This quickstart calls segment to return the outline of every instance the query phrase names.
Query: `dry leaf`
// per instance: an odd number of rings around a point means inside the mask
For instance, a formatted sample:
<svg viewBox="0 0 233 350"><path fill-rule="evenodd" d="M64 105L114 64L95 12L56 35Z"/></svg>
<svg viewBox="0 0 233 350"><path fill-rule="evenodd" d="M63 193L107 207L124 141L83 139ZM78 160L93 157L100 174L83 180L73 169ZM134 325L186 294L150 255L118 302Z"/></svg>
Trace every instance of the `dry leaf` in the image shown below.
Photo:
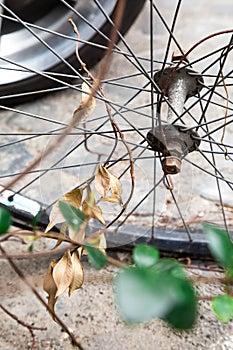
<svg viewBox="0 0 233 350"><path fill-rule="evenodd" d="M65 194L60 200L66 202L75 207L78 208L81 206L83 192L83 188L77 188Z"/></svg>
<svg viewBox="0 0 233 350"><path fill-rule="evenodd" d="M106 225L106 224L102 216L102 211L100 207L95 205L93 205L91 206L88 202L84 201L83 204L82 209L86 216L88 217L97 219L101 224Z"/></svg>
<svg viewBox="0 0 233 350"><path fill-rule="evenodd" d="M107 193L110 189L110 178L108 170L100 164L98 168L97 172L95 176L94 184L97 191L101 196L105 197Z"/></svg>
<svg viewBox="0 0 233 350"><path fill-rule="evenodd" d="M71 283L69 287L69 296L76 290L80 288L81 288L82 285L84 280L84 272L80 261L78 258L76 253L74 251L71 257L71 258L73 269L73 278Z"/></svg>
<svg viewBox="0 0 233 350"><path fill-rule="evenodd" d="M80 104L73 114L73 118L75 118L75 122L78 124L84 121L90 116L94 109L96 104L95 96L93 96L93 92L91 88L84 82L82 85L82 95Z"/></svg>
<svg viewBox="0 0 233 350"><path fill-rule="evenodd" d="M93 218L97 219L101 224L106 225L106 224L102 216L102 211L100 207L96 205L94 194L90 189L91 188L88 188L87 197L84 201L82 205L82 210L84 213L86 217Z"/></svg>
<svg viewBox="0 0 233 350"><path fill-rule="evenodd" d="M55 297L58 297L65 292L65 291L70 285L72 281L73 277L73 269L72 264L70 251L68 250L63 256L57 263L53 269L52 275L54 280L57 287L57 291Z"/></svg>
<svg viewBox="0 0 233 350"><path fill-rule="evenodd" d="M69 192L68 192L60 198L60 200L55 203L52 207L52 209L49 218L50 221L46 228L45 233L46 233L53 228L52 227L59 223L63 223L65 221L63 216L60 211L59 206L59 201L62 201L67 203L77 208L81 206L83 190L82 188L77 188L73 190Z"/></svg>
<svg viewBox="0 0 233 350"><path fill-rule="evenodd" d="M64 218L61 213L60 211L58 202L56 202L53 206L49 217L50 221L45 230L45 234L46 233L52 229L52 227L59 223L60 223L64 222Z"/></svg>
<svg viewBox="0 0 233 350"><path fill-rule="evenodd" d="M95 205L95 206L92 207L92 217L98 220L101 224L105 226L106 225L105 221L102 216L102 211L100 207Z"/></svg>
<svg viewBox="0 0 233 350"><path fill-rule="evenodd" d="M103 233L99 235L99 244L98 248L103 252L105 253L106 247L107 249L107 244L105 234Z"/></svg>
<svg viewBox="0 0 233 350"><path fill-rule="evenodd" d="M120 182L118 178L114 175L107 169L103 166L99 165L97 172L95 176L95 187L99 194L103 197L102 200L110 202L116 202L122 204L121 193L122 195L122 187ZM111 195L107 197L107 193L111 190Z"/></svg>
<svg viewBox="0 0 233 350"><path fill-rule="evenodd" d="M53 318L54 307L57 300L56 294L57 292L57 287L52 274L53 272L53 268L55 267L56 263L55 259L54 261L53 259L50 264L49 268L44 279L43 286L44 291L48 293L49 297L48 298L48 305L51 311L51 314Z"/></svg>
<svg viewBox="0 0 233 350"><path fill-rule="evenodd" d="M87 242L91 244L93 246L97 248L103 252L104 253L105 253L107 246L106 237L105 239L105 235L106 234L102 233L97 236L93 238L87 239Z"/></svg>
<svg viewBox="0 0 233 350"><path fill-rule="evenodd" d="M84 248L80 246L77 250L78 256L81 257L83 256L81 255L86 255L84 252Z"/></svg>
<svg viewBox="0 0 233 350"><path fill-rule="evenodd" d="M116 194L111 195L106 197L101 198L101 200L109 202L122 204L122 200L120 196Z"/></svg>

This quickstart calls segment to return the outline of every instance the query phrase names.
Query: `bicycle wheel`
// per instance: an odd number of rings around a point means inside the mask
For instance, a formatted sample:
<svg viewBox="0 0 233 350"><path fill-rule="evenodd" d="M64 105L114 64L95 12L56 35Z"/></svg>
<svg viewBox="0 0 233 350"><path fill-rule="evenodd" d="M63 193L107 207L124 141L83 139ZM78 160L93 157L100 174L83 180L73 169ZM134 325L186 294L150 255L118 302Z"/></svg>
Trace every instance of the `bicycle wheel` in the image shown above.
<svg viewBox="0 0 233 350"><path fill-rule="evenodd" d="M148 2L134 30L125 36L119 32L120 44L113 44L113 49L111 65L102 82L105 95L96 94L96 109L86 120L69 131L63 142L59 142L53 152L45 157L46 151L68 124L81 98L82 86L80 82L64 83L62 88L53 88L53 105L49 107L47 97L35 103L12 108L2 105L1 120L2 126L2 168L1 183L9 186L9 180L22 173L23 169L41 152L41 161L34 169L29 171L10 188L18 194L14 196L5 191L4 204L21 213L27 210L18 210L17 199L21 195L32 198L50 208L65 193L77 187L91 185L108 225L107 238L110 246L131 245L148 240L162 250L177 253L200 255L208 255L208 248L200 227L201 221L209 221L223 225L230 235L232 215L232 83L232 30L228 29L231 23L232 4L226 0L220 4L207 1L195 4L195 9L185 0L172 3L158 0ZM109 171L117 176L122 185L122 204L103 201L93 185L94 175L99 164L104 164ZM93 1L111 25L112 21L98 1ZM215 19L220 11L224 17L224 25ZM54 79L60 76L46 72L46 79ZM93 218L92 229L103 227ZM115 125L106 111L105 104L110 108ZM76 75L89 85L91 79ZM135 186L132 185L132 171L135 178ZM213 21L209 21L211 12ZM69 45L75 45L72 40ZM32 207L32 201L27 205ZM93 75L98 75L96 70Z"/></svg>

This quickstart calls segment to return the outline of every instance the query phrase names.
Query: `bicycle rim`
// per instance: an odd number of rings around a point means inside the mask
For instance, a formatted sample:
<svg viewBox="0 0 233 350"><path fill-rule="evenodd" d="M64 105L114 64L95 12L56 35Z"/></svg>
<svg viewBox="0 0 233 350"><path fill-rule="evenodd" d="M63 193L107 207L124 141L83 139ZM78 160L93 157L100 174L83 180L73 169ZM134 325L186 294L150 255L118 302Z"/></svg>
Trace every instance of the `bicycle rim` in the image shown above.
<svg viewBox="0 0 233 350"><path fill-rule="evenodd" d="M206 13L198 4L192 10L187 0L174 2L150 1L140 20L145 32L136 31L124 36L119 33L121 44L114 44L110 68L103 80L104 97L97 94L95 111L85 122L73 128L52 153L45 157L46 150L68 124L81 98L82 86L80 82L61 82L62 87L54 88L54 107L46 111L46 98L39 103L10 108L2 106L1 118L3 122L1 151L3 162L1 180L3 186L19 173L42 151L42 158L39 165L18 181L12 189L20 195L24 195L43 203L49 208L65 193L75 188L89 184L95 189L92 180L99 164L103 164L120 180L123 190L122 197L123 205L102 201L95 192L106 221L111 224L107 236L112 246L152 240L163 250L187 253L207 254L205 240L201 232L201 222L208 221L222 225L230 233L232 221L232 119L232 30L224 30L230 18L224 10L232 6L228 1L217 8L205 1ZM191 86L195 91L186 91L181 112L178 106L172 102L167 90L172 80L181 70L192 79ZM163 151L164 141L154 134L159 146L148 141L148 133L169 124L173 125L172 134L165 132L165 139L177 132L175 142L185 144L187 150L177 156L170 152ZM206 26L211 8L215 13L222 10L225 17L224 25L215 21ZM179 171L175 174L164 171L163 165L169 157L178 162ZM105 102L111 109L111 113L127 144L127 148L119 132L115 132L105 106ZM132 156L134 163L135 186L131 199L132 179L130 161ZM108 22L112 20L98 1L94 1ZM41 71L49 80L60 79L59 75ZM83 77L75 68L72 74L89 84L90 80ZM176 62L172 62L172 52L178 50L182 53ZM93 219L92 230L102 227ZM182 60L185 51L189 52L188 61ZM190 11L194 11L196 16L191 16ZM169 77L164 79L164 72ZM64 103L66 108L59 108ZM97 69L92 75L98 74ZM124 206L130 197L128 205Z"/></svg>

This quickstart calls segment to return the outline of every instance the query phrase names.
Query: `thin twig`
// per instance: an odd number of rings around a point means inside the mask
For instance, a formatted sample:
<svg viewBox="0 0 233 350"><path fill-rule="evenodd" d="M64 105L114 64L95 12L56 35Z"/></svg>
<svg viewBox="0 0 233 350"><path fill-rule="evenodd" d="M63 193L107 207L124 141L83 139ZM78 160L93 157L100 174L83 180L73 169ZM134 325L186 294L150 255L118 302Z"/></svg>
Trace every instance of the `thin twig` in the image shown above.
<svg viewBox="0 0 233 350"><path fill-rule="evenodd" d="M33 326L19 319L16 315L12 313L1 304L0 303L0 308L9 316L13 319L20 325L28 329L28 330L30 334L32 339L31 350L33 350L35 347L35 336L33 331L36 330L45 331L48 329L45 327L39 327Z"/></svg>
<svg viewBox="0 0 233 350"><path fill-rule="evenodd" d="M23 273L15 263L9 256L6 252L4 248L0 245L0 249L3 255L7 259L9 263L12 268L24 283L29 287L32 292L41 303L49 312L49 313L53 315L54 320L61 326L63 330L67 333L70 338L72 345L77 346L79 350L83 350L80 340L76 337L74 335L69 329L50 307L47 304L35 288L27 279L24 275Z"/></svg>
<svg viewBox="0 0 233 350"><path fill-rule="evenodd" d="M118 30L120 26L123 13L124 9L124 1L120 1L117 11L115 24L112 29L111 35L110 36L111 38L107 52L102 62L101 68L98 75L98 78L95 78L91 72L88 69L86 65L82 60L79 54L79 47L78 42L80 39L80 34L76 25L72 19L69 19L69 21L72 26L74 31L77 36L78 41L76 43L76 56L82 68L93 82L92 92L91 96L92 96L99 91L106 101L106 96L102 87L101 86L101 82L105 75L109 67L110 62L112 53L117 37ZM104 102L108 116L114 131L115 135L116 142L105 163L107 164L112 155L115 150L117 141L117 133L118 133L126 149L129 156L130 163L131 185L131 190L127 200L126 200L120 213L116 218L116 219L110 223L113 224L122 214L125 210L133 195L135 184L135 176L134 161L131 149L125 140L124 135L119 127L115 121L112 113L110 105L106 102Z"/></svg>
<svg viewBox="0 0 233 350"><path fill-rule="evenodd" d="M30 253L16 254L8 254L8 257L14 260L32 259L46 257L51 257L51 256L64 253L67 249L71 249L75 246L71 245L69 245L64 247L52 250L47 251ZM2 255L0 255L0 259L6 259L6 256Z"/></svg>
<svg viewBox="0 0 233 350"><path fill-rule="evenodd" d="M107 256L107 260L110 264L119 268L125 268L127 265L124 263L120 261L109 256Z"/></svg>

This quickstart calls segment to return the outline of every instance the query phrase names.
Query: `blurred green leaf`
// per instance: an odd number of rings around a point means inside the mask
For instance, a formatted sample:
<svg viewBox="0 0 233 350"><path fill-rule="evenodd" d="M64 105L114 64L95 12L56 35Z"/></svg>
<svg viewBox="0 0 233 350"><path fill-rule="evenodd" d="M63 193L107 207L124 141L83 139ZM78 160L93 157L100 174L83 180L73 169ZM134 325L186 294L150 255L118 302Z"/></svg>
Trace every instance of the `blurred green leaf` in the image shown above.
<svg viewBox="0 0 233 350"><path fill-rule="evenodd" d="M144 244L140 244L136 246L133 251L133 257L135 264L139 267L150 267L154 265L158 262L159 258L159 253L157 249L153 247Z"/></svg>
<svg viewBox="0 0 233 350"><path fill-rule="evenodd" d="M179 262L174 259L162 258L164 259L160 259L156 266L156 269L161 273L168 273L176 278L187 279L187 277L185 271L183 267Z"/></svg>
<svg viewBox="0 0 233 350"><path fill-rule="evenodd" d="M207 236L208 241L210 250L212 254L221 265L227 269L232 268L233 268L233 245L226 231L223 229L219 227L209 224L205 223L207 224L202 225L204 226L204 232Z"/></svg>
<svg viewBox="0 0 233 350"><path fill-rule="evenodd" d="M0 235L1 235L5 234L8 230L11 224L12 220L11 215L8 209L4 208L5 207L0 207Z"/></svg>
<svg viewBox="0 0 233 350"><path fill-rule="evenodd" d="M85 247L88 253L88 259L90 263L95 269L99 270L106 266L107 264L107 258L105 254L99 249L89 244L85 245Z"/></svg>
<svg viewBox="0 0 233 350"><path fill-rule="evenodd" d="M59 208L67 224L72 228L74 232L77 232L79 229L80 225L84 222L85 218L85 214L82 211L67 203L62 201L59 201Z"/></svg>
<svg viewBox="0 0 233 350"><path fill-rule="evenodd" d="M39 211L33 219L32 222L32 229L33 231L37 229L39 221L40 221L42 215L42 211Z"/></svg>
<svg viewBox="0 0 233 350"><path fill-rule="evenodd" d="M33 242L28 248L28 252L32 253L34 251L34 247Z"/></svg>
<svg viewBox="0 0 233 350"><path fill-rule="evenodd" d="M165 292L166 288L163 283L160 283L159 277L150 269L145 269L129 267L119 272L114 281L114 292L117 306L122 317L126 322L138 323L148 321L156 317L164 317L170 308L170 302L169 298Z"/></svg>
<svg viewBox="0 0 233 350"><path fill-rule="evenodd" d="M213 299L212 304L213 309L217 317L221 322L226 323L230 321L230 320L233 316L233 298L227 295L220 295L222 296L218 296Z"/></svg>
<svg viewBox="0 0 233 350"><path fill-rule="evenodd" d="M226 268L225 272L226 278L233 280L233 265L231 266Z"/></svg>
<svg viewBox="0 0 233 350"><path fill-rule="evenodd" d="M170 288L172 288L173 296L175 301L172 309L163 319L170 324L174 328L182 330L186 330L191 329L194 325L196 320L197 312L197 300L195 292L193 287L189 281L180 279L174 279Z"/></svg>
<svg viewBox="0 0 233 350"><path fill-rule="evenodd" d="M181 329L190 329L194 324L196 317L197 302L194 290L190 282L186 279L174 276L172 269L166 271L158 269L156 264L156 268L147 268L129 267L124 269L119 272L114 281L114 292L116 301L120 314L125 321L135 323L148 321L154 318L161 318L165 320L174 327Z"/></svg>

